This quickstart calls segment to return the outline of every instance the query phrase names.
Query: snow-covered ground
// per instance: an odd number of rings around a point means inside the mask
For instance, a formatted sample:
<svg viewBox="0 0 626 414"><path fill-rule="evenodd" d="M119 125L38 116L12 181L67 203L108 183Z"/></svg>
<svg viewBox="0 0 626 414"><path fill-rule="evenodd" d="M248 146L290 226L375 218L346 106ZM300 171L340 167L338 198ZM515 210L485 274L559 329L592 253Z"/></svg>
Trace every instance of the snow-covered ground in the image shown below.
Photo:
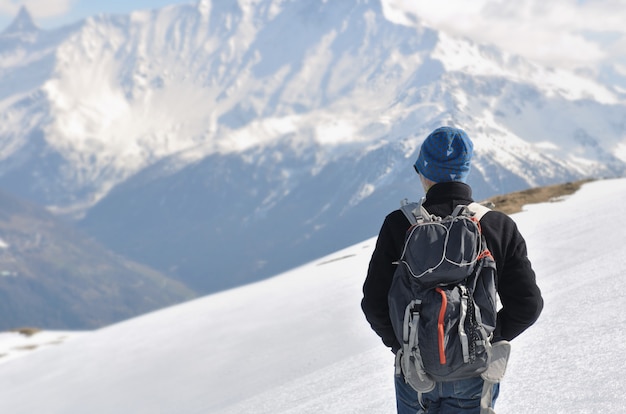
<svg viewBox="0 0 626 414"><path fill-rule="evenodd" d="M219 414L394 413L392 355L370 330L360 311L361 287L375 241L375 237L269 280L209 296L95 331L77 334L70 339L6 361L0 367L0 412L16 414L49 413L70 414L97 413L210 413ZM626 377L623 372L626 350L626 314L619 309L626 300L626 257L625 228L626 178L588 183L577 193L560 201L527 206L524 211L513 216L524 236L545 298L545 309L537 324L513 342L513 354L496 409L498 414L543 413L626 413L626 403L621 396L626 386ZM29 339L46 341L63 334L42 332ZM5 349L16 334L1 334L0 350Z"/></svg>
<svg viewBox="0 0 626 414"><path fill-rule="evenodd" d="M23 356L32 355L33 351L44 349L53 346L59 345L71 339L82 335L84 332L70 331L40 331L36 329L23 328L19 330L8 332L0 332L0 364Z"/></svg>

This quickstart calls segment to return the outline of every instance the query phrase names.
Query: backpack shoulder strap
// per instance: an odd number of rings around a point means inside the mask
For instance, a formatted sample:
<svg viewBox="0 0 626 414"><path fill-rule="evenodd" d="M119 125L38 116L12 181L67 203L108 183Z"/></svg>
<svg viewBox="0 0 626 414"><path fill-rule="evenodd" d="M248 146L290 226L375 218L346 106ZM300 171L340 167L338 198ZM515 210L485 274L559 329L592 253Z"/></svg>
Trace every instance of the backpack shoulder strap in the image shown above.
<svg viewBox="0 0 626 414"><path fill-rule="evenodd" d="M417 218L414 212L418 212L419 203L413 202L409 202L406 198L401 201L400 211L401 210L411 225L417 224Z"/></svg>
<svg viewBox="0 0 626 414"><path fill-rule="evenodd" d="M425 198L423 198L418 202L409 202L406 198L401 201L400 209L412 226L421 221L432 221L432 216L425 209L422 204ZM462 209L466 208L480 221L485 214L492 210L484 204L475 202L473 202L466 206L457 206L457 208L453 214L455 216L461 213Z"/></svg>
<svg viewBox="0 0 626 414"><path fill-rule="evenodd" d="M478 220L480 221L484 215L490 211L491 211L491 209L485 205L480 203L474 202L472 203L471 203L467 206L468 210L474 213L474 217Z"/></svg>
<svg viewBox="0 0 626 414"><path fill-rule="evenodd" d="M431 216L425 209L422 204L425 198L421 198L420 202L409 202L406 198L401 201L401 205L400 209L408 220L412 226L422 221L427 221L431 220Z"/></svg>

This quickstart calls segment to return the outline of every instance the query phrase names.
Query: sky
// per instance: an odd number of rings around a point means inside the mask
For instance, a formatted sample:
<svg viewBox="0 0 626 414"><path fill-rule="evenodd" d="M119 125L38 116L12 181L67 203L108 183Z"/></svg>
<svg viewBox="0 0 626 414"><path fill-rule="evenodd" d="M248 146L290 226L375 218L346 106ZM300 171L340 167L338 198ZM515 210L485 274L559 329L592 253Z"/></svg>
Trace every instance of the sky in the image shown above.
<svg viewBox="0 0 626 414"><path fill-rule="evenodd" d="M4 27L9 24L22 5L28 9L37 25L42 28L47 29L55 28L72 23L87 17L101 13L108 14L126 14L136 10L149 9L157 9L172 4L195 4L198 0L70 0L0 0L0 27Z"/></svg>
<svg viewBox="0 0 626 414"><path fill-rule="evenodd" d="M43 332L27 338L15 333L0 333L0 412L15 414L83 414L87 406L90 414L130 413L137 414L241 414L312 414L393 413L393 355L368 326L360 309L361 289L376 238L372 238L262 282L211 295L93 331L79 332ZM626 228L626 216L616 207L626 204L626 178L586 183L577 193L552 202L526 206L523 211L511 216L526 239L529 255L546 304L538 322L512 341L511 357L495 409L498 414L559 414L582 413L624 414L625 410L623 360L626 349L626 314L615 305L626 301L625 247L622 231L607 231L607 227Z"/></svg>
<svg viewBox="0 0 626 414"><path fill-rule="evenodd" d="M433 2L429 0L383 0L384 4L391 6L395 10L401 9L417 16L429 26L478 41L493 44L509 52L524 56L548 66L589 71L596 73L611 64L613 70L626 77L626 27L623 23L623 18L626 14L626 0L522 0L515 2L500 0L447 0L443 2ZM100 13L128 13L134 10L157 8L176 3L196 4L197 0L21 0L0 0L0 27L7 26L22 4L27 7L40 27L48 29L75 22L88 16ZM396 12L398 20L407 20Z"/></svg>

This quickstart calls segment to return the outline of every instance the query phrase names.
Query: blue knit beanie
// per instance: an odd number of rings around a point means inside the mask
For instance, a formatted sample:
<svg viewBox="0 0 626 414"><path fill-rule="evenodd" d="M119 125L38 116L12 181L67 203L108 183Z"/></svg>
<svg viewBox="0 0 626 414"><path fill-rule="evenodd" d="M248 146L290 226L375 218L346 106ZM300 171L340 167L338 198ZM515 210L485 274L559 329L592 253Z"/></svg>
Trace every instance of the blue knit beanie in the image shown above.
<svg viewBox="0 0 626 414"><path fill-rule="evenodd" d="M464 131L460 129L449 127L441 127L432 132L423 142L420 151L418 158L414 165L416 171L428 179L436 183L441 182L458 181L465 182L470 170L470 165L473 152L473 143Z"/></svg>

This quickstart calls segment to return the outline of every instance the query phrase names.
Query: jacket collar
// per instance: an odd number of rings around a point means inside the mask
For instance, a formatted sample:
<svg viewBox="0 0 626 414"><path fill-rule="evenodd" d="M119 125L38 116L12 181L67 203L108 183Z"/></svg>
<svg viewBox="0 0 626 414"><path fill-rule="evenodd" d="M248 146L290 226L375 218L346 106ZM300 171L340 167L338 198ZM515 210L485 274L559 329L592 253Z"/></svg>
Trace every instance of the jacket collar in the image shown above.
<svg viewBox="0 0 626 414"><path fill-rule="evenodd" d="M434 204L451 200L463 200L469 202L473 202L471 187L465 183L461 182L444 182L435 184L427 191L426 196L425 205Z"/></svg>

